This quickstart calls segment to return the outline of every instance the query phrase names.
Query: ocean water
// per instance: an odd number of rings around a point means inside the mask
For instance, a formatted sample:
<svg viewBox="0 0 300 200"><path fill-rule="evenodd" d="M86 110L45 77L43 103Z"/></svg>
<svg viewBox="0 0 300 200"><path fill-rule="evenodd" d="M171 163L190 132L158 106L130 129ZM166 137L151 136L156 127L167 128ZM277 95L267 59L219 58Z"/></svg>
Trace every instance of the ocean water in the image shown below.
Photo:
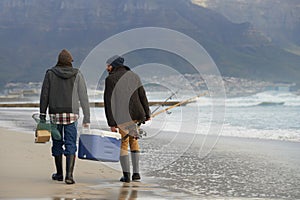
<svg viewBox="0 0 300 200"><path fill-rule="evenodd" d="M300 142L300 125L299 121L300 105L300 96L291 93L283 92L268 91L249 96L230 98L225 98L225 104L218 110L219 104L213 105L211 99L207 97L200 97L195 101L184 106L177 107L161 114L156 117L151 121L142 126L147 130L157 130L155 133L148 131L149 138L157 133L157 131L165 131L184 132L203 135L212 134L223 136L230 136L265 139L284 140ZM0 126L10 128L21 129L27 132L31 132L34 128L35 124L31 117L32 114L40 112L38 108L0 108ZM91 108L92 126L99 127L107 127L103 108ZM149 101L164 101L170 94L162 92L148 92ZM181 101L193 96L184 94L184 95L176 95L169 101ZM210 129L216 125L221 126L221 129L213 133L209 133ZM212 114L223 116L216 120ZM152 106L151 111L155 110L158 106ZM161 107L157 110L165 109L167 107ZM98 102L103 98L99 96Z"/></svg>
<svg viewBox="0 0 300 200"><path fill-rule="evenodd" d="M225 99L224 112L220 113L220 115L224 115L224 117L215 122L212 115L214 106L218 108L218 104L213 105L211 99L204 97L200 97L197 101L176 109L171 110L171 114L164 114L158 117L160 121L166 121L166 124L163 129L170 131L177 131L181 126L190 127L196 122L198 125L197 130L183 129L187 132L201 134L207 134L209 127L213 126L215 123L222 124L222 130L216 134L224 136L230 136L254 138L295 141L300 142L300 125L299 121L300 107L300 96L291 93L285 92L268 91L265 92L243 97L227 98ZM153 94L154 98L159 94ZM217 110L215 115L219 114Z"/></svg>
<svg viewBox="0 0 300 200"><path fill-rule="evenodd" d="M194 195L196 199L200 197L256 198L277 199L295 199L300 198L300 167L299 157L300 143L300 125L299 121L300 107L300 96L290 93L269 91L248 96L226 98L224 107L217 104L213 106L211 98L201 97L192 103L164 112L142 126L143 130L148 134L139 141L142 147L141 158L141 169L142 173L157 180L160 185L174 191L183 192ZM34 133L35 123L31 116L38 112L39 108L0 108L0 126L32 134ZM91 108L91 128L108 129L106 122L103 108ZM149 100L163 100L171 94L159 92L148 92ZM172 100L180 101L192 96L186 94L174 96ZM110 167L119 169L119 163L113 164L107 163ZM281 148L290 150L285 153ZM217 119L214 115L223 117ZM154 105L151 110L157 109ZM166 108L160 107L159 110Z"/></svg>

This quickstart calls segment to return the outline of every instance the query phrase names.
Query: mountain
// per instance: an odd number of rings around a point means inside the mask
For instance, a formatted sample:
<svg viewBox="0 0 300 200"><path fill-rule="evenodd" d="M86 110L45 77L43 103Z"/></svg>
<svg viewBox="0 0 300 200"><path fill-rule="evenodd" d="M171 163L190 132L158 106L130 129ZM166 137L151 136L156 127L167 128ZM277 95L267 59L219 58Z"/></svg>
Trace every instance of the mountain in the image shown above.
<svg viewBox="0 0 300 200"><path fill-rule="evenodd" d="M199 5L216 11L222 14L226 17L233 22L239 23L248 22L252 23L254 27L263 32L265 36L272 40L275 43L281 46L291 50L299 50L293 52L300 54L300 0L255 0L251 1L247 0L193 0L194 3Z"/></svg>
<svg viewBox="0 0 300 200"><path fill-rule="evenodd" d="M62 48L66 48L71 51L75 59L75 66L79 66L83 60L96 45L109 37L122 31L139 27L151 26L169 28L179 31L191 37L200 43L213 58L223 75L274 81L300 81L300 70L298 66L300 62L300 57L277 46L249 22L233 23L227 18L213 10L199 6L187 0L109 0L91 0L87 1L81 0L50 0L46 1L34 0L1 0L0 5L0 56L1 84L11 81L42 81L46 69L56 64L57 55ZM184 73L193 72L192 68L183 68L184 61L173 59L172 55L166 52L151 52L151 50L146 50L135 54L126 55L134 60L129 64L132 66L143 63L157 62L169 65Z"/></svg>

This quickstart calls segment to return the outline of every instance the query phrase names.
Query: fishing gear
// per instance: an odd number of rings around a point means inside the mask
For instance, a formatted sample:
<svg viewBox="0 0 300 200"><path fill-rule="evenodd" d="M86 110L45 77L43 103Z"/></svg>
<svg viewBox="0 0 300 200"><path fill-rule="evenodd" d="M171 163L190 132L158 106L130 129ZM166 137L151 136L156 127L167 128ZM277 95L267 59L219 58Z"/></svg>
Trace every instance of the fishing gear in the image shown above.
<svg viewBox="0 0 300 200"><path fill-rule="evenodd" d="M191 98L184 100L171 106L168 106L170 107L164 109L152 114L151 117L152 118L153 118L162 113L167 112L172 109L181 105L184 105L192 102L199 97L204 96L208 93L203 93L201 94L200 94Z"/></svg>
<svg viewBox="0 0 300 200"><path fill-rule="evenodd" d="M129 135L130 135L138 139L143 138L141 137L147 136L147 132L140 128L141 125L144 124L145 124L145 120L134 124L129 125L126 129L130 132L122 138L125 140ZM151 115L161 107L165 105L164 104L173 98L178 92L178 89L177 91L172 93L171 95L166 98L164 102L163 102L151 112ZM170 114L172 113L167 111L168 114Z"/></svg>
<svg viewBox="0 0 300 200"><path fill-rule="evenodd" d="M143 122L133 123L132 125L132 121L127 127L128 127L129 133L122 138L122 141L124 138L124 140L131 135L137 139L142 138L142 137L147 135L147 133L143 130L139 128L142 125L140 124L145 124L145 121L141 121ZM151 114L151 118L153 118L160 114L165 112L167 113L172 109L182 105L185 105L192 102L196 99L202 96L204 96L208 93L205 92L205 93L200 94L191 98L187 99L175 104L164 109L154 113L153 111ZM175 94L174 95L172 94L171 96L174 96ZM168 100L170 99L168 96ZM165 100L164 104L166 102Z"/></svg>
<svg viewBox="0 0 300 200"><path fill-rule="evenodd" d="M55 123L51 123L51 121L50 120L46 120L46 114L34 113L32 116L32 117L35 121L37 123L36 132L36 137L38 132L38 131L45 130L50 132L53 139L57 140L61 140L61 135L57 128L57 125Z"/></svg>
<svg viewBox="0 0 300 200"><path fill-rule="evenodd" d="M167 101L171 100L173 96L174 96L178 93L178 89L177 91L172 93L167 99L164 99L166 100L155 109L151 112L151 116L154 112L155 114L155 110L156 112L160 107L164 106L164 105Z"/></svg>

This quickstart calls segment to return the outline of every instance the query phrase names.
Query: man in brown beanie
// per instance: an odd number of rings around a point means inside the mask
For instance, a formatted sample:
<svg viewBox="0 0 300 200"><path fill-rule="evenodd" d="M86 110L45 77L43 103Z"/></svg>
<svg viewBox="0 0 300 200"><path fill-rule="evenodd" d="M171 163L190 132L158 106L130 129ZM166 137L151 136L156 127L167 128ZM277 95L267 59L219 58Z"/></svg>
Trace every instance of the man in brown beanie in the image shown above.
<svg viewBox="0 0 300 200"><path fill-rule="evenodd" d="M50 118L51 123L56 125L61 137L60 141L52 137L52 155L54 156L55 164L57 172L52 175L52 180L63 181L62 157L63 153L66 157L66 171L65 184L74 184L73 173L75 162L75 156L77 149L76 143L77 141L77 121L79 117L79 106L81 106L83 111L83 126L88 128L90 121L90 112L86 84L83 76L80 71L72 66L73 58L69 51L63 48L58 57L57 65L47 70L43 83L40 99L40 119L45 121L47 108Z"/></svg>

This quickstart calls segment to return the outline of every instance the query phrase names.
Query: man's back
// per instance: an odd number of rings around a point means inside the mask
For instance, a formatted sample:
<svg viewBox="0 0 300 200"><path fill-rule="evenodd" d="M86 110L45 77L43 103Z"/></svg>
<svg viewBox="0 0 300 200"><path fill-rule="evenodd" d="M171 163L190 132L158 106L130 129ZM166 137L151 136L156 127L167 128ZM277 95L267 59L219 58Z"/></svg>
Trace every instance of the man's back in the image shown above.
<svg viewBox="0 0 300 200"><path fill-rule="evenodd" d="M134 120L140 121L144 121L149 115L149 110L148 101L143 87L139 77L126 66L119 66L114 69L109 75L106 79L106 84L104 97L106 108L106 114L114 116L108 116L108 119L114 118L115 123L111 122L114 120L109 120L109 125L114 124L120 124Z"/></svg>
<svg viewBox="0 0 300 200"><path fill-rule="evenodd" d="M83 123L89 123L90 121L89 101L88 100L86 85L83 76L78 69L74 68L73 67L70 61L66 61L66 59L60 55L58 62L56 66L51 68L52 69L47 70L44 80L41 93L40 102L40 113L46 113L47 108L49 107L49 114L68 113L79 114L79 110L80 104L83 110L84 116Z"/></svg>

